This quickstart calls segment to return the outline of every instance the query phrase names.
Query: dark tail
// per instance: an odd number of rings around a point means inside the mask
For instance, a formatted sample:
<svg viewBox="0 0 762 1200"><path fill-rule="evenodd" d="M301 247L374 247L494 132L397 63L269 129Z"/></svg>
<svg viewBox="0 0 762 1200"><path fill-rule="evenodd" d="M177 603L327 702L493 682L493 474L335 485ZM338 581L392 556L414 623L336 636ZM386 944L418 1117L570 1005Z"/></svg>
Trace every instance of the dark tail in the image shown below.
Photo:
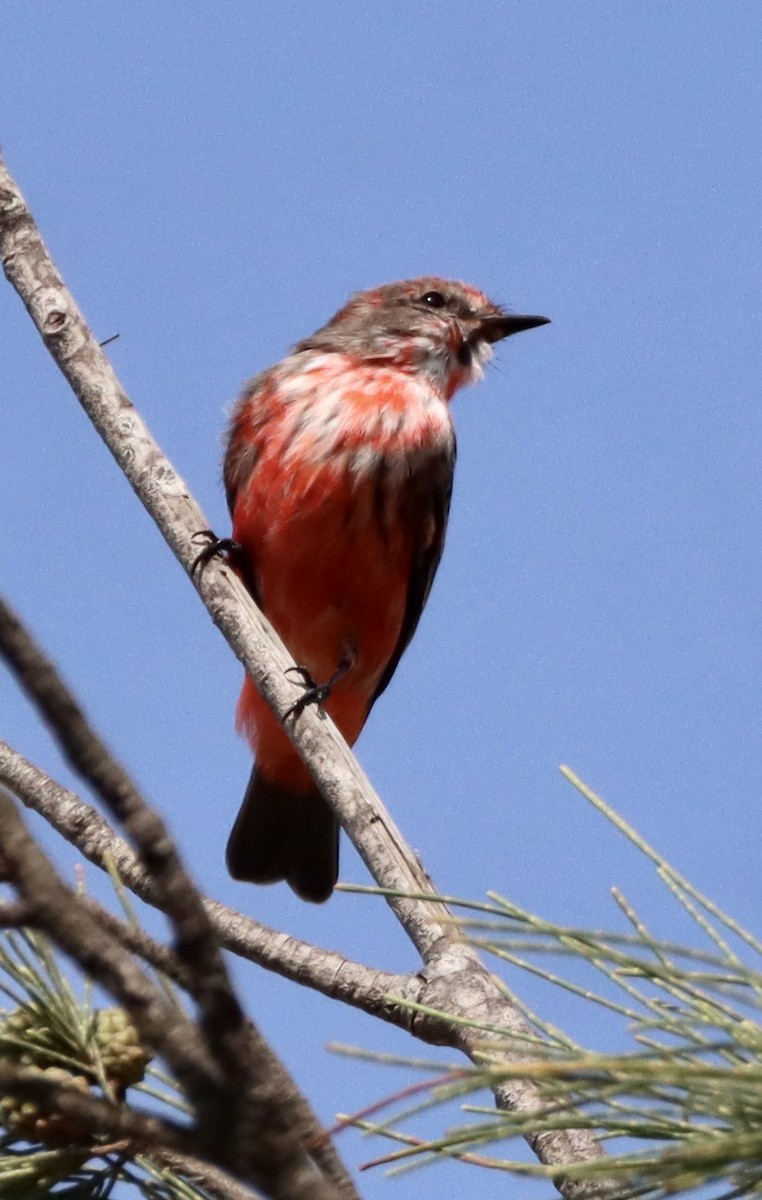
<svg viewBox="0 0 762 1200"><path fill-rule="evenodd" d="M285 880L302 899L317 903L327 900L331 895L338 876L338 854L339 828L336 818L318 792L296 793L269 783L258 775L255 767L250 778L241 808L228 841L226 856L229 871L234 879L263 884Z"/></svg>

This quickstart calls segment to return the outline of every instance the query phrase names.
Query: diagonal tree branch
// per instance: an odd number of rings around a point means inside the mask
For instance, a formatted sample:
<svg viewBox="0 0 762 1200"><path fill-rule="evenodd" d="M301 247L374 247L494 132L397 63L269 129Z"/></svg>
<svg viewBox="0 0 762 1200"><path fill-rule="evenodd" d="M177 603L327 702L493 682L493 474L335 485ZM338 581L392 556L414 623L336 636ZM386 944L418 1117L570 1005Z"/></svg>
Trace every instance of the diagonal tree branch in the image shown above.
<svg viewBox="0 0 762 1200"><path fill-rule="evenodd" d="M183 866L161 818L144 800L127 771L118 763L89 722L61 676L4 600L0 597L0 653L52 731L69 763L92 788L121 824L137 848L139 858L156 885L176 932L176 952L187 968L190 994L198 1001L204 1032L223 1070L237 1075L243 1051L236 1038L243 1026L244 1016L234 993L215 938L197 892Z"/></svg>
<svg viewBox="0 0 762 1200"><path fill-rule="evenodd" d="M385 972L354 962L338 952L323 949L257 922L216 901L205 899L204 904L222 947L284 977L408 1030L412 1020L409 1009L393 1001L392 997L424 1004L421 976ZM100 814L0 740L0 783L4 783L26 806L38 812L88 860L105 871L114 866L122 882L147 903L161 910L161 898L148 873L142 868L129 846L117 835Z"/></svg>
<svg viewBox="0 0 762 1200"><path fill-rule="evenodd" d="M9 607L0 598L0 653L48 724L71 763L119 818L136 843L143 866L154 881L176 931L176 953L185 971L188 991L199 1003L205 1045L199 1043L197 1028L183 1017L186 1029L175 1046L168 1047L171 1024L156 1045L174 1051L166 1054L203 1120L199 1125L220 1160L245 1171L244 1163L256 1164L257 1174L277 1193L279 1172L291 1175L301 1156L295 1135L293 1106L286 1113L282 1093L288 1077L266 1042L245 1018L231 985L214 932L199 895L182 864L162 820L146 803L126 771L114 758L90 724L59 673ZM52 876L47 883L51 894L42 923L69 954L87 950L92 975L114 960L129 974L132 962L101 926L99 940L95 935L96 926L69 892L70 903L60 910L68 890ZM14 840L25 850L15 866L34 870L39 889L22 888L22 895L41 910L46 876L44 857L18 823ZM15 819L15 810L0 805L0 830ZM199 1079L198 1065L207 1046L214 1058ZM81 930L90 923L90 942ZM133 986L132 1003L137 1003L137 992ZM22 870L19 885L26 881Z"/></svg>
<svg viewBox="0 0 762 1200"><path fill-rule="evenodd" d="M52 261L20 191L0 159L0 251L6 276L21 298L53 358L140 499L189 576L200 550L194 536L210 524L130 401ZM434 887L330 719L308 709L286 729L380 886L401 892L433 893ZM217 559L192 578L208 611L274 711L285 714L302 691L284 672L295 665L287 650L234 573ZM428 958L447 931L441 923L443 907L424 900L389 899L423 958Z"/></svg>
<svg viewBox="0 0 762 1200"><path fill-rule="evenodd" d="M0 159L0 251L6 276L19 294L56 363L188 575L198 552L193 537L209 523L129 400L53 264L18 188ZM307 708L286 730L379 885L394 892L429 893L437 891L331 722ZM445 906L423 899L389 896L389 902L426 963L425 976L439 998L436 1007L446 1013L484 1021L496 1027L529 1033L529 1027L492 979L473 950L459 943L446 920ZM284 714L297 696L284 671L295 664L239 580L222 562L213 560L193 581L209 613L273 710ZM572 1130L562 1134L544 1134L531 1139L534 1150L549 1165L601 1157L602 1151L586 1131ZM496 1090L497 1104L530 1112L539 1103L531 1084L518 1083ZM484 1041L463 1027L454 1026L447 1040L475 1058L484 1051ZM560 1181L559 1187L567 1197L603 1194L607 1185Z"/></svg>
<svg viewBox="0 0 762 1200"><path fill-rule="evenodd" d="M53 865L26 830L11 799L0 788L0 842L3 848L4 873L31 910L33 923L48 934L95 981L103 985L128 1011L145 1041L168 1061L189 1097L196 1113L195 1143L215 1163L233 1171L278 1200L332 1200L339 1195L356 1198L356 1193L335 1157L326 1134L320 1131L318 1153L310 1152L326 1174L322 1177L312 1166L305 1150L306 1137L298 1119L306 1115L306 1102L294 1097L296 1091L276 1056L249 1025L248 1030L256 1050L253 1081L240 1071L236 1081L249 1091L251 1099L239 1095L239 1103L256 1120L242 1130L247 1141L221 1135L217 1120L208 1113L222 1093L219 1069L200 1036L199 1031L176 1004L171 1003L125 951L117 939L98 922L76 894L61 882ZM288 1108L281 1100L288 1096Z"/></svg>
<svg viewBox="0 0 762 1200"><path fill-rule="evenodd" d="M2 880L12 883L29 909L34 924L45 930L62 949L81 966L88 976L107 989L129 1012L144 1041L167 1059L193 1104L203 1110L205 1094L216 1091L218 1071L194 1025L179 1008L171 1004L112 936L97 926L91 915L86 912L74 892L61 882L53 865L26 830L9 795L0 788L0 840L3 862Z"/></svg>
<svg viewBox="0 0 762 1200"><path fill-rule="evenodd" d="M203 1098L204 1091L215 1087L217 1068L199 1037L197 1028L181 1010L170 1003L109 933L98 927L75 893L60 880L52 863L27 831L9 795L0 788L0 843L2 847L2 880L13 883L35 924L49 932L58 945L93 979L107 989L130 1013L142 1037L152 1048L165 1056L194 1103Z"/></svg>
<svg viewBox="0 0 762 1200"><path fill-rule="evenodd" d="M242 1185L225 1172L201 1160L196 1156L189 1153L182 1153L172 1149L156 1148L151 1151L151 1161L160 1164L181 1175L200 1187L207 1193L211 1200L261 1200L261 1193L252 1191L249 1187Z"/></svg>

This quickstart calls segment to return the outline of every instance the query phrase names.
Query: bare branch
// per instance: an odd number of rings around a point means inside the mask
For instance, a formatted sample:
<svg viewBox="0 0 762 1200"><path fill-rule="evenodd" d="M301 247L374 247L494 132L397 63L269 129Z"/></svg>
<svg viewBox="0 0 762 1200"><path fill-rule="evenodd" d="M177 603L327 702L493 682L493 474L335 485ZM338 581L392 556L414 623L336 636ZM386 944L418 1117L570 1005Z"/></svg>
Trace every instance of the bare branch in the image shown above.
<svg viewBox="0 0 762 1200"><path fill-rule="evenodd" d="M222 1136L218 1121L209 1112L229 1085L229 1079L220 1079L218 1064L210 1057L195 1025L139 970L114 937L79 898L60 881L53 865L26 831L10 798L0 789L0 837L6 871L32 912L34 923L47 932L59 946L79 964L88 977L102 984L127 1008L144 1040L166 1058L186 1091L197 1114L196 1141L211 1157L264 1187L268 1194L290 1200L300 1197L329 1200L336 1192L321 1183L320 1177L310 1166L303 1147L309 1139L317 1139L318 1150L309 1152L327 1181L338 1181L346 1196L354 1195L348 1176L308 1105L273 1052L251 1024L245 1025L249 1043L241 1085L249 1095L238 1095L239 1107L249 1110L249 1119L241 1131L248 1141ZM187 964L179 959L185 974L189 974Z"/></svg>
<svg viewBox="0 0 762 1200"><path fill-rule="evenodd" d="M198 553L193 536L210 525L127 397L50 258L18 188L0 160L0 250L6 275L21 297L50 352L136 492L188 574ZM298 720L287 723L288 734L379 885L394 892L433 893L436 889L357 764L332 722L307 708ZM445 906L421 898L389 897L389 902L426 963L425 977L439 999L440 1011L473 1018L473 1004L497 1026L530 1032L522 1016L511 1005L471 949L458 943L446 921ZM272 709L280 715L288 710L299 692L284 674L294 662L237 577L223 563L214 560L193 580L210 614ZM545 1163L602 1157L602 1152L587 1132L560 1136L544 1135L532 1144ZM537 1102L536 1092L526 1083L497 1093L498 1102L529 1112ZM443 1020L441 1039L477 1056L475 1039L456 1027L448 1031ZM587 1185L570 1182L559 1185L567 1197L592 1194Z"/></svg>
<svg viewBox="0 0 762 1200"><path fill-rule="evenodd" d="M151 1161L163 1165L203 1189L214 1200L260 1200L261 1194L243 1185L225 1172L189 1154L163 1148L153 1148L150 1154Z"/></svg>
<svg viewBox="0 0 762 1200"><path fill-rule="evenodd" d="M188 970L188 990L200 1006L202 1024L212 1052L219 1060L223 1075L230 1074L232 1102L236 1078L242 1067L242 1047L239 1036L245 1018L230 983L215 937L197 892L183 866L161 818L146 803L126 770L118 763L88 721L69 687L7 604L0 597L0 653L48 725L72 766L93 788L136 844L141 860L163 899L162 907L172 920L176 933L176 951ZM220 1119L227 1127L230 1116L223 1111Z"/></svg>
<svg viewBox="0 0 762 1200"><path fill-rule="evenodd" d="M108 990L129 1012L144 1042L167 1059L193 1104L202 1110L220 1087L218 1070L200 1038L196 1027L177 1006L169 1003L160 991L115 940L98 925L84 908L76 894L61 881L53 864L27 832L10 797L0 789L0 841L2 845L6 879L12 882L32 914L35 925L45 930L61 949L77 962L85 973Z"/></svg>
<svg viewBox="0 0 762 1200"><path fill-rule="evenodd" d="M227 950L305 986L409 1030L412 1020L410 1010L394 1003L391 997L421 1002L421 980L417 975L393 974L359 964L334 951L326 950L268 927L214 900L203 900L220 943ZM94 865L106 870L111 862L125 885L146 902L161 910L161 896L129 847L91 806L85 804L72 792L64 788L6 744L0 740L0 779L26 806L38 812Z"/></svg>
<svg viewBox="0 0 762 1200"><path fill-rule="evenodd" d="M164 456L120 383L55 267L19 190L0 158L0 251L6 276L20 296L54 359L138 496L189 575L199 552L195 534L210 527L208 521L168 459ZM286 730L379 884L399 892L432 893L436 890L330 719L308 708L297 721L289 721ZM286 677L286 670L295 665L279 638L237 577L221 562L213 559L193 581L212 617L274 711L284 714L301 694L300 688ZM446 932L441 923L442 907L429 901L389 899L420 954L426 959Z"/></svg>
<svg viewBox="0 0 762 1200"><path fill-rule="evenodd" d="M304 1121L303 1140L317 1136L322 1161L343 1182L346 1176L301 1093L259 1032L245 1018L231 985L216 938L200 896L184 868L162 821L143 799L126 771L118 764L89 723L70 690L20 621L0 598L0 652L48 723L73 765L89 781L136 841L140 857L177 932L176 951L188 989L201 1008L201 1028L217 1069L205 1062L203 1078L197 1076L197 1064L203 1060L195 1026L185 1021L185 1057L170 1053L165 1043L173 1026L166 1027L159 1042L200 1114L200 1128L218 1159L241 1170L249 1162L274 1195L283 1184L278 1177L298 1174L300 1158L306 1162L295 1132ZM92 945L93 920L80 903L68 913L70 933L76 920L91 926L89 939L78 940L79 955L89 943L92 953L89 972L95 979L104 968L106 949L120 946L100 923L101 945ZM73 944L62 941L61 919L48 907L44 925L70 954ZM34 843L17 832L17 842L24 847L24 863L34 863ZM0 826L12 817L0 807ZM38 916L43 904L37 895ZM60 883L58 902L65 891Z"/></svg>
<svg viewBox="0 0 762 1200"><path fill-rule="evenodd" d="M0 902L0 928L18 928L33 925L33 911L30 906L22 902ZM5 878L5 871L0 861L0 877Z"/></svg>

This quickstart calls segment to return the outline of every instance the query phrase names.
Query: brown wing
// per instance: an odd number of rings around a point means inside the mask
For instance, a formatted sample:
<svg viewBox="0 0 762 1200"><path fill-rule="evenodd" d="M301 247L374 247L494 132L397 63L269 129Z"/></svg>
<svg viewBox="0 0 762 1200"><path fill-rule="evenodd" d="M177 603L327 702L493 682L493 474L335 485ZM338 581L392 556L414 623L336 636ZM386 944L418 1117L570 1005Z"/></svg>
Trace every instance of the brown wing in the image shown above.
<svg viewBox="0 0 762 1200"><path fill-rule="evenodd" d="M389 684L404 652L414 635L430 591L443 549L451 496L456 447L453 440L451 447L437 458L429 461L411 489L405 519L415 527L413 551L405 612L399 638L392 655L369 702L368 712Z"/></svg>
<svg viewBox="0 0 762 1200"><path fill-rule="evenodd" d="M254 376L244 388L233 410L226 438L223 468L223 478L228 506L231 517L235 516L235 504L239 490L247 484L260 456L260 444L264 434L264 428L273 415L275 407L273 400L273 368Z"/></svg>
<svg viewBox="0 0 762 1200"><path fill-rule="evenodd" d="M272 368L255 376L245 387L232 413L226 440L223 467L223 477L229 512L233 520L233 538L237 536L236 523L236 504L240 492L246 489L257 466L261 452L261 444L267 422L271 419L274 410ZM262 601L256 581L256 564L250 545L243 554L232 555L231 562L257 604L262 608Z"/></svg>

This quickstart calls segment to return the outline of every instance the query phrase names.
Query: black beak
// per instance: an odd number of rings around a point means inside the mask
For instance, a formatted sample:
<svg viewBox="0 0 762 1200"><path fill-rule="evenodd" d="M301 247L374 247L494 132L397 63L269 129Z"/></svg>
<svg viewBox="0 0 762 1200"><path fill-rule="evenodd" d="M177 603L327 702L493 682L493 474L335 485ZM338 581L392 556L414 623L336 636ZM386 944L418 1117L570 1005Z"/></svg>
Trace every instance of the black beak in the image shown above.
<svg viewBox="0 0 762 1200"><path fill-rule="evenodd" d="M485 317L471 335L470 341L485 340L490 343L494 343L508 336L550 323L550 319L543 316L507 314L504 315Z"/></svg>

